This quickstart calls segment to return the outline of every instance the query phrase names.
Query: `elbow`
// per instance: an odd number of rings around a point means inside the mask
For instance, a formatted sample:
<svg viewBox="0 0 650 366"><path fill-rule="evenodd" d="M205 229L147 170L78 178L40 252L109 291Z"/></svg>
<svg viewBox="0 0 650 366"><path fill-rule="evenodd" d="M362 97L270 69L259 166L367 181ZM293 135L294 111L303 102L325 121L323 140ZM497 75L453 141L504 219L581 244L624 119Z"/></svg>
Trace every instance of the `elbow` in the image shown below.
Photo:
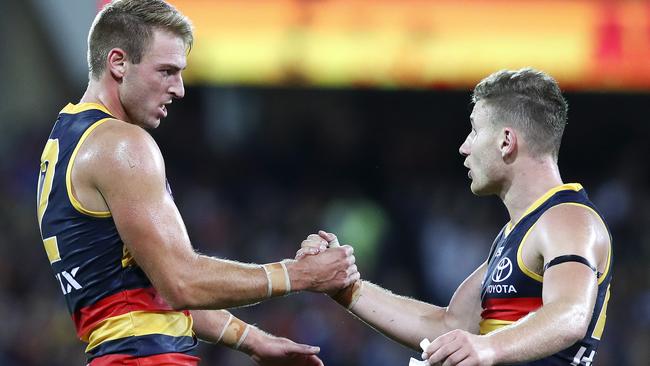
<svg viewBox="0 0 650 366"><path fill-rule="evenodd" d="M587 326L582 326L581 324L568 331L565 337L565 343L567 347L572 345L584 338L586 334L587 330Z"/></svg>
<svg viewBox="0 0 650 366"><path fill-rule="evenodd" d="M435 319L436 324L444 324L446 331L449 331L458 329L463 330L469 332L473 334L478 334L479 329L478 328L479 321L477 321L471 316L457 316L459 315L449 311L449 307L446 307L441 309L443 310L442 314L440 318Z"/></svg>
<svg viewBox="0 0 650 366"><path fill-rule="evenodd" d="M187 287L180 283L176 283L171 286L166 292L165 299L172 308L173 309L178 311L183 310L189 310L195 307L190 300L191 298Z"/></svg>
<svg viewBox="0 0 650 366"><path fill-rule="evenodd" d="M569 347L573 345L582 339L586 333L586 331L575 330L571 329L573 330L568 330L564 332L560 338L561 342L561 348L564 349Z"/></svg>
<svg viewBox="0 0 650 366"><path fill-rule="evenodd" d="M156 278L150 277L156 289L162 297L173 310L190 310L199 308L201 304L198 303L197 294L198 284L196 280L198 278L193 271L194 266L176 262L172 265L168 266L167 270L158 272Z"/></svg>
<svg viewBox="0 0 650 366"><path fill-rule="evenodd" d="M197 309L197 304L191 300L195 298L192 291L192 284L180 278L177 277L173 278L169 278L162 281L155 286L160 295L173 310L186 310Z"/></svg>
<svg viewBox="0 0 650 366"><path fill-rule="evenodd" d="M563 323L566 324L562 339L564 344L568 347L574 344L584 338L587 332L591 315L588 311L580 308L574 308L573 311L568 312L569 318Z"/></svg>

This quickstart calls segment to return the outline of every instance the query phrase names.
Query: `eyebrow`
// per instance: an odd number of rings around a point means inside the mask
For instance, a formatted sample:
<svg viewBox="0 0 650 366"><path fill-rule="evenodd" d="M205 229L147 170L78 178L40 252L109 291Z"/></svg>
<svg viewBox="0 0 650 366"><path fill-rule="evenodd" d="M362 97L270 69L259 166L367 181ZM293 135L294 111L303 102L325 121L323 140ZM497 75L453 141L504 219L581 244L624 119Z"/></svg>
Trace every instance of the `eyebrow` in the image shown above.
<svg viewBox="0 0 650 366"><path fill-rule="evenodd" d="M164 63L157 66L160 68L167 68L179 71L185 70L187 66L183 67L182 68L174 64Z"/></svg>

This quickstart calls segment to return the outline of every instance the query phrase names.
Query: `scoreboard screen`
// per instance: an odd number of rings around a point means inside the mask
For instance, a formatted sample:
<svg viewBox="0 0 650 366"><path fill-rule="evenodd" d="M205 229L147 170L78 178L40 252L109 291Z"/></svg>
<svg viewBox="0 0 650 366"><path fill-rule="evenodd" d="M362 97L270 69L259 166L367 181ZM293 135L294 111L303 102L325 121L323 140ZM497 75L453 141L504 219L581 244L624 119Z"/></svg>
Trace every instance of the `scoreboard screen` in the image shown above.
<svg viewBox="0 0 650 366"><path fill-rule="evenodd" d="M498 69L531 66L548 72L557 78L564 88L587 90L650 90L650 1L570 0L281 0L169 0L192 20L196 33L194 48L189 56L186 80L190 84L306 85L328 87L427 88L465 88L473 86L480 79Z"/></svg>

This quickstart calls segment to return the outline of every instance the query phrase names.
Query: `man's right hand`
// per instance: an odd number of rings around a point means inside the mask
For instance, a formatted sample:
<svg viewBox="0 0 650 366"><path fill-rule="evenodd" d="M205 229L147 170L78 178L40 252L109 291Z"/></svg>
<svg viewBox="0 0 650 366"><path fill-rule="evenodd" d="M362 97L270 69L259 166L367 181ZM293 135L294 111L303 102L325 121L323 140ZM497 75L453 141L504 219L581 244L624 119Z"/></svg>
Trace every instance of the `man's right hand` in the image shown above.
<svg viewBox="0 0 650 366"><path fill-rule="evenodd" d="M355 261L352 247L348 245L327 248L328 241L321 236L312 233L300 245L310 252L296 255L296 260L286 262L287 269L291 280L291 288L298 291L303 290L333 294L357 281L360 277Z"/></svg>
<svg viewBox="0 0 650 366"><path fill-rule="evenodd" d="M321 230L316 234L310 234L301 244L301 248L297 251L295 259L299 259L308 255L314 255L318 254L326 249L330 247L341 247L335 234L326 232Z"/></svg>

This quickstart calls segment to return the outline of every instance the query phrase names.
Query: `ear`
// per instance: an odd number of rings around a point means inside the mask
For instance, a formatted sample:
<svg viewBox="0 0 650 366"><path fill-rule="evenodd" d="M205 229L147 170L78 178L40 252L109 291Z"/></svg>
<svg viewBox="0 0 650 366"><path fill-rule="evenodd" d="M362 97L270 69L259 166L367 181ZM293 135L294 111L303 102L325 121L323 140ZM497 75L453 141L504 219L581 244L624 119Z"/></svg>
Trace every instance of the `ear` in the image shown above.
<svg viewBox="0 0 650 366"><path fill-rule="evenodd" d="M114 48L109 51L107 58L108 69L112 77L116 79L121 80L125 74L126 68L126 52L119 48Z"/></svg>
<svg viewBox="0 0 650 366"><path fill-rule="evenodd" d="M506 127L501 130L501 135L499 141L499 147L501 155L504 160L510 160L516 156L518 145L518 139L517 134L515 130L509 127Z"/></svg>

